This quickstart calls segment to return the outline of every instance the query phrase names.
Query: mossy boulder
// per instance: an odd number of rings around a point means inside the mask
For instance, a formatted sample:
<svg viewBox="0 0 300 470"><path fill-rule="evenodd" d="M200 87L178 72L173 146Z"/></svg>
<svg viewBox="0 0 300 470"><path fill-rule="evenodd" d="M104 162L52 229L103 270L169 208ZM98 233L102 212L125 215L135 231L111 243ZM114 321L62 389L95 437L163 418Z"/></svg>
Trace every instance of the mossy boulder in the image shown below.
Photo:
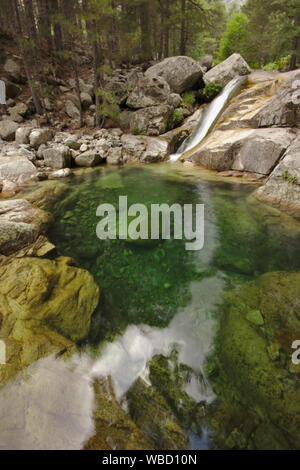
<svg viewBox="0 0 300 470"><path fill-rule="evenodd" d="M268 432L268 441L262 440L259 436L265 433L257 428L251 438L256 448L299 448L300 412L300 398L299 379L296 371L292 368L291 356L293 351L291 347L293 341L300 338L300 301L299 297L300 279L300 272L277 272L266 274L237 290L228 294L223 307L223 315L217 340L217 352L219 364L219 378L223 384L219 390L223 390L223 398L227 399L231 397L258 417L265 428L272 427L272 431Z"/></svg>
<svg viewBox="0 0 300 470"><path fill-rule="evenodd" d="M161 450L175 450L188 448L188 437L186 432L182 427L179 421L166 401L163 396L159 394L155 388L148 386L143 380L139 378L130 389L127 394L130 415L133 420L140 429L153 440L157 448Z"/></svg>
<svg viewBox="0 0 300 470"><path fill-rule="evenodd" d="M95 399L93 417L95 425L95 433L85 445L85 450L155 450L154 444L149 437L144 434L128 416L123 409L121 405L116 399L113 388L111 378L99 378L94 384Z"/></svg>
<svg viewBox="0 0 300 470"><path fill-rule="evenodd" d="M5 341L7 352L7 364L0 367L0 383L31 363L51 353L60 353L76 349L74 343L85 338L89 332L92 316L99 302L99 288L89 273L71 265L71 260L67 258L60 258L53 260L28 257L9 260L6 264L0 267L0 318L1 332L0 339Z"/></svg>

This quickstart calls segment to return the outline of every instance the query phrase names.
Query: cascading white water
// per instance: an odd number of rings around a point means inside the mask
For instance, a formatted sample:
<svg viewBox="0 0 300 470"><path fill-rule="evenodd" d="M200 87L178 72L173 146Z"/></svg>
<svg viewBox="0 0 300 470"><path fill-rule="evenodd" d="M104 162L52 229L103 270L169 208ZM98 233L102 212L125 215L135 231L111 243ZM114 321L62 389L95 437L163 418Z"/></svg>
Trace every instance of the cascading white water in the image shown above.
<svg viewBox="0 0 300 470"><path fill-rule="evenodd" d="M245 76L241 77L239 76L230 81L223 90L208 106L204 112L200 121L194 132L181 144L176 154L170 155L170 161L172 162L176 161L185 153L200 144L201 142L216 123L218 119L231 99L239 92L247 79Z"/></svg>

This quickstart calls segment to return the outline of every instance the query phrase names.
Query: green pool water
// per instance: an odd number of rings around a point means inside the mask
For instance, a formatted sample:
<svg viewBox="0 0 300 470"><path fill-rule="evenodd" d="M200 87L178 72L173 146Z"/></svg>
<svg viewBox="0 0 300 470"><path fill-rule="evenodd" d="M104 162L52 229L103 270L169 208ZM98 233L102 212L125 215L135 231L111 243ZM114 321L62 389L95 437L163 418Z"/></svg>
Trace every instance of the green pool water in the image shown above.
<svg viewBox="0 0 300 470"><path fill-rule="evenodd" d="M253 200L251 196L257 186L236 181L221 180L208 173L181 165L163 164L158 166L105 168L80 172L71 180L68 191L56 205L54 226L49 235L61 255L73 257L79 266L90 270L101 287L101 302L93 320L89 338L81 345L82 354L68 363L50 357L32 366L28 373L34 379L26 382L26 396L30 402L33 391L47 383L52 391L49 408L59 409L59 419L49 418L49 410L42 415L46 425L55 432L54 447L61 434L60 445L69 448L88 448L121 449L130 442L131 448L143 448L142 435L157 449L219 449L300 448L297 438L300 422L299 367L291 365L289 342L300 330L300 231L298 222ZM144 243L122 240L99 240L96 235L97 218L96 211L99 204L108 203L118 206L119 195L128 196L128 204L142 203L149 207L153 203L205 204L205 244L201 251L185 251L185 240L160 240ZM76 407L77 421L70 424L69 409ZM64 394L55 399L56 389L64 387ZM17 385L13 384L6 391L8 398ZM95 419L95 395L99 404ZM17 437L27 443L21 430ZM95 379L98 383L97 393L93 387Z"/></svg>

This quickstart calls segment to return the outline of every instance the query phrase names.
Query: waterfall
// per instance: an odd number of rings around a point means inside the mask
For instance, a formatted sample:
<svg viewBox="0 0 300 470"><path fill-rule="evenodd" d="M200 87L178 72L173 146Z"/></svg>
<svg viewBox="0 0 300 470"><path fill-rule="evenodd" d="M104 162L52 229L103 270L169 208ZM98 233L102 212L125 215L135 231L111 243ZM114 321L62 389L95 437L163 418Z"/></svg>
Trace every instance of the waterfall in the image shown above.
<svg viewBox="0 0 300 470"><path fill-rule="evenodd" d="M182 155L200 144L214 126L226 107L228 103L234 96L238 94L247 79L245 76L241 77L239 76L230 81L223 90L208 106L205 110L201 119L198 125L194 131L180 146L176 154L170 155L170 161L177 161Z"/></svg>

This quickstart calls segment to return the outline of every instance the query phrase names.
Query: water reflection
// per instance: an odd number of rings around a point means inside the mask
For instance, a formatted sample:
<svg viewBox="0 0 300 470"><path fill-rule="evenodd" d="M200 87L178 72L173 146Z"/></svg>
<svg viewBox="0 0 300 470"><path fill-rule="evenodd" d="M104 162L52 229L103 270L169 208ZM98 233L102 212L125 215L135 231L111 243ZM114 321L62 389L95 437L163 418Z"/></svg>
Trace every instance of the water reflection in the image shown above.
<svg viewBox="0 0 300 470"><path fill-rule="evenodd" d="M18 375L14 381L7 384L0 390L0 448L5 449L81 449L95 431L93 419L94 395L93 382L100 377L111 376L116 398L120 401L139 376L149 383L147 362L156 354L168 355L175 346L179 352L179 361L189 366L196 372L201 372L206 357L211 347L214 334L214 320L204 312L213 311L216 302L222 297L223 281L218 278L211 278L191 284L192 298L191 304L173 318L169 326L164 329L152 328L146 325L128 327L124 334L105 346L100 358L94 360L87 354L74 356L70 361L58 360L53 356L40 360ZM192 380L186 388L186 392L196 401L212 402L214 395L208 384L204 387ZM205 311L198 312L199 306L205 303Z"/></svg>

